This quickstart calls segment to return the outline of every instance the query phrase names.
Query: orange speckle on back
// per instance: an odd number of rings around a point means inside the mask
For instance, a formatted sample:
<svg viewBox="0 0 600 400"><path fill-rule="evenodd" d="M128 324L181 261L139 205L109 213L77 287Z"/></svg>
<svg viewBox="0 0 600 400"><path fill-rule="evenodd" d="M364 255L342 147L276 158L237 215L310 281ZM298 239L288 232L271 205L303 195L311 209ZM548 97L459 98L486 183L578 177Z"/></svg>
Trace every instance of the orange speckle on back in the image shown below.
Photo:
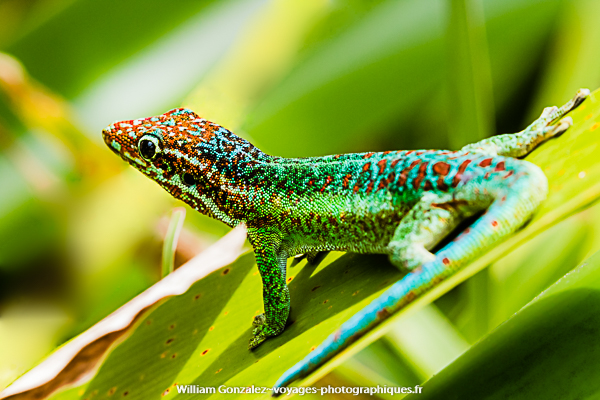
<svg viewBox="0 0 600 400"><path fill-rule="evenodd" d="M448 174L450 169L450 165L447 163L441 161L434 164L432 169L436 174L444 176Z"/></svg>
<svg viewBox="0 0 600 400"><path fill-rule="evenodd" d="M492 159L490 158L488 158L483 160L478 164L481 167L486 167L492 164Z"/></svg>
<svg viewBox="0 0 600 400"><path fill-rule="evenodd" d="M596 122L598 123L596 123L591 127L590 131L594 131L595 130L599 127L600 127L600 123Z"/></svg>
<svg viewBox="0 0 600 400"><path fill-rule="evenodd" d="M377 164L379 168L379 174L383 174L383 170L384 171L387 164L387 160L385 159L381 159Z"/></svg>

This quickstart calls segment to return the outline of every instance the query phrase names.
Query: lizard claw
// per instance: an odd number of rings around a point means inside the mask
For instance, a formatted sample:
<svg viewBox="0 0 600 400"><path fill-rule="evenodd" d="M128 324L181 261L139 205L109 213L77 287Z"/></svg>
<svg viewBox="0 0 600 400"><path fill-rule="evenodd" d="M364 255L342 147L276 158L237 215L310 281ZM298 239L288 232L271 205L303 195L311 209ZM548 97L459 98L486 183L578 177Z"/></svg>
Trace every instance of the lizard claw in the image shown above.
<svg viewBox="0 0 600 400"><path fill-rule="evenodd" d="M249 343L248 347L250 350L257 347L267 339L270 337L279 335L283 331L285 326L281 326L270 324L267 320L265 314L260 314L255 317L252 324L254 328L253 328L252 332L253 336Z"/></svg>
<svg viewBox="0 0 600 400"><path fill-rule="evenodd" d="M259 327L263 325L264 324L266 320L265 318L266 318L264 313L262 313L260 314L255 316L253 320L252 325L254 327Z"/></svg>

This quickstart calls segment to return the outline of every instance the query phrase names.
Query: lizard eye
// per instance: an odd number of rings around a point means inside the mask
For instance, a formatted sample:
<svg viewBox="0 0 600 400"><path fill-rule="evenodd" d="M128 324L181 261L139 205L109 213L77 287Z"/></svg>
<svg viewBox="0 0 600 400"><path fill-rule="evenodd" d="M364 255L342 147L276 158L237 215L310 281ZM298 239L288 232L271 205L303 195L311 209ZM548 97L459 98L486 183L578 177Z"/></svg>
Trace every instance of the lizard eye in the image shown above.
<svg viewBox="0 0 600 400"><path fill-rule="evenodd" d="M182 176L182 180L186 186L191 186L195 184L196 184L196 180L194 176L192 174L188 173L184 173Z"/></svg>
<svg viewBox="0 0 600 400"><path fill-rule="evenodd" d="M152 135L145 135L139 140L138 145L138 150L143 159L147 161L150 161L155 158L157 154L161 152L160 146L160 142L158 138Z"/></svg>

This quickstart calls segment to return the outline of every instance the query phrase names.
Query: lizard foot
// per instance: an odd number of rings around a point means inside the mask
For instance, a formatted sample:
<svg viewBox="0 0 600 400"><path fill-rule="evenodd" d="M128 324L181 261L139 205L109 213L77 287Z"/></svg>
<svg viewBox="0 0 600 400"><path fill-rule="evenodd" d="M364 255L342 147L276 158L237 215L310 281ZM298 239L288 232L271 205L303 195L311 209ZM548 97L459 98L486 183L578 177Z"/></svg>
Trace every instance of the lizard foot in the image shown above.
<svg viewBox="0 0 600 400"><path fill-rule="evenodd" d="M561 135L573 125L573 121L570 116L562 119L555 125L548 126L545 130L545 135L547 138L556 137Z"/></svg>
<svg viewBox="0 0 600 400"><path fill-rule="evenodd" d="M264 314L260 314L254 318L253 324L253 336L249 343L248 349L253 349L257 347L268 338L270 337L279 335L284 329L284 326L280 326L276 324L269 324Z"/></svg>
<svg viewBox="0 0 600 400"><path fill-rule="evenodd" d="M260 314L255 316L253 320L252 325L253 327L257 327L261 326L265 323L266 319L265 314L263 313Z"/></svg>
<svg viewBox="0 0 600 400"><path fill-rule="evenodd" d="M397 267L402 271L411 271L420 266L435 259L435 255L430 252L422 246L416 245L408 245L404 242L395 241L388 243L388 250L390 250L389 258L392 264Z"/></svg>

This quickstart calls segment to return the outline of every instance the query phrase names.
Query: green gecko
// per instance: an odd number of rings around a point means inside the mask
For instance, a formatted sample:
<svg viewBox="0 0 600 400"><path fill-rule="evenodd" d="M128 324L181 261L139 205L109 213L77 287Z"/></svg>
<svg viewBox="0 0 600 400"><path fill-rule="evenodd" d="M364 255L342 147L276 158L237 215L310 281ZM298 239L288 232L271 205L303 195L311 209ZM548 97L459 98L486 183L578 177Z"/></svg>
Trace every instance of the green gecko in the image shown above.
<svg viewBox="0 0 600 400"><path fill-rule="evenodd" d="M538 119L520 133L495 136L453 151L432 150L371 152L304 158L285 158L268 155L223 127L203 119L188 109L174 109L160 116L117 122L103 130L103 139L112 151L172 194L200 212L232 226L245 223L263 283L264 314L255 317L249 348L255 348L268 338L283 333L290 309L290 295L286 282L286 260L292 256L330 250L387 254L392 264L408 273L365 308L345 323L319 346L280 378L275 385L282 386L309 373L376 325L522 226L547 196L547 179L538 166L514 157L523 157L544 141L565 132L573 122L565 114L578 106L590 92L584 88L564 106L546 108ZM435 254L430 251L466 218L481 214L475 222Z"/></svg>

